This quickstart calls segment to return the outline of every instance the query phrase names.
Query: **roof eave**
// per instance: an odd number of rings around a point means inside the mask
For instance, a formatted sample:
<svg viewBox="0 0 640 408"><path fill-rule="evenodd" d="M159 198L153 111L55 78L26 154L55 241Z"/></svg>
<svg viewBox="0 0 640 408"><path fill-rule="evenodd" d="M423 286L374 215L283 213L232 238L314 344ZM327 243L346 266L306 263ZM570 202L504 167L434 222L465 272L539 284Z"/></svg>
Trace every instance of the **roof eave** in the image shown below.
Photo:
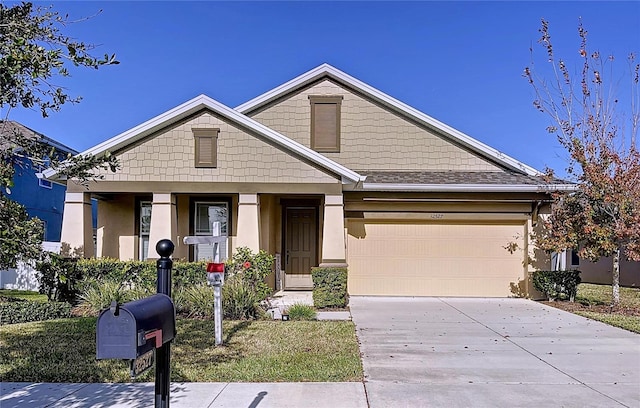
<svg viewBox="0 0 640 408"><path fill-rule="evenodd" d="M548 193L556 191L575 191L577 187L572 184L542 184L538 185L520 184L505 184L501 185L491 184L421 184L399 183L368 183L364 182L361 189L368 191L383 191L426 192L484 192L488 193L511 192L525 192Z"/></svg>

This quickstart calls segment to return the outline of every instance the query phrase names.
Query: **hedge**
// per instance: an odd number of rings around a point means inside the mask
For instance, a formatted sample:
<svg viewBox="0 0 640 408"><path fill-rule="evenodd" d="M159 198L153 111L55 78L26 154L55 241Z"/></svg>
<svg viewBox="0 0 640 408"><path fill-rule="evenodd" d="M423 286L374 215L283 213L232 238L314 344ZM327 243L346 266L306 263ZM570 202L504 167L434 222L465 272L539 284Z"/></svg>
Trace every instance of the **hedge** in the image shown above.
<svg viewBox="0 0 640 408"><path fill-rule="evenodd" d="M554 300L558 298L566 297L573 302L577 292L577 288L581 281L579 270L559 270L557 271L537 271L533 273L533 283L535 288L546 295L549 300Z"/></svg>
<svg viewBox="0 0 640 408"><path fill-rule="evenodd" d="M122 261L110 258L94 258L90 259L79 259L76 266L85 282L92 281L108 281L121 283L123 286L143 288L147 287L151 290L155 290L157 275L156 263L152 261ZM206 262L192 262L174 261L172 272L172 284L173 288L184 287L184 286L201 284L206 282Z"/></svg>
<svg viewBox="0 0 640 408"><path fill-rule="evenodd" d="M311 270L313 285L313 294L314 306L318 308L342 308L347 306L348 299L347 288L347 268L330 268L316 267Z"/></svg>
<svg viewBox="0 0 640 408"><path fill-rule="evenodd" d="M13 302L0 303L0 325L38 321L65 318L71 317L71 304L64 302L48 302L26 301L11 301Z"/></svg>

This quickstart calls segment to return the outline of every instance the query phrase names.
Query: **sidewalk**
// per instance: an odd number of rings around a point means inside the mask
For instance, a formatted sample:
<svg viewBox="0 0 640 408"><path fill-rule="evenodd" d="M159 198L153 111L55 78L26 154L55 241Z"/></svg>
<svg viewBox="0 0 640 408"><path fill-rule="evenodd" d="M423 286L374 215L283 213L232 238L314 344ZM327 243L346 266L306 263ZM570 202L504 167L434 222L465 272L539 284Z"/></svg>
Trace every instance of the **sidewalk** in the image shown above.
<svg viewBox="0 0 640 408"><path fill-rule="evenodd" d="M304 383L172 383L170 395L170 407L175 408L289 408L300 407L329 408L368 408L364 386L362 382L340 383ZM81 383L6 383L0 383L0 408L25 407L38 407L75 408L102 407L133 408L154 406L154 383L125 383L121 384Z"/></svg>

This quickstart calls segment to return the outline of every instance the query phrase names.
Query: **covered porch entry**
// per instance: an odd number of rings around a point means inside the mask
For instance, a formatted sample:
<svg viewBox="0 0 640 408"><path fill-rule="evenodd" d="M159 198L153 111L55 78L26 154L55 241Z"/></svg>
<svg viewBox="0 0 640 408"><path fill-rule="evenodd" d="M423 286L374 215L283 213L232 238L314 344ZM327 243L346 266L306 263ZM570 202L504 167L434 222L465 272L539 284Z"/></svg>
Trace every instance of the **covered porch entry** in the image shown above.
<svg viewBox="0 0 640 408"><path fill-rule="evenodd" d="M223 240L217 251L217 258L222 261L231 256L238 247L246 246L255 252L263 250L276 257L274 272L266 282L275 290L308 290L312 289L311 268L318 266L346 266L346 259L343 198L342 194L314 193L295 193L264 191L257 193L211 192L134 193L67 193L65 216L64 240L74 247L84 245L86 256L93 256L91 217L86 215L91 197L98 198L98 223L95 238L97 242L95 256L117 258L122 260L156 258L154 242L168 237L177 245L173 258L194 261L216 256L210 245L185 245L182 240L186 237L212 235L214 228Z"/></svg>

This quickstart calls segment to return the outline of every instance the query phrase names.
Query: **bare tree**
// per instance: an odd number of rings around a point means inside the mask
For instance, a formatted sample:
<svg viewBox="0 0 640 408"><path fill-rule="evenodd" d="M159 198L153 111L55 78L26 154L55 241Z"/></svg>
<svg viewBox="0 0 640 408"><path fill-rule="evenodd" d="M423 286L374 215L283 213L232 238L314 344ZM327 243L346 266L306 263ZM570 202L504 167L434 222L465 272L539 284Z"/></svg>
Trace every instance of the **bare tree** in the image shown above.
<svg viewBox="0 0 640 408"><path fill-rule="evenodd" d="M545 231L533 237L538 246L548 251L577 250L580 256L594 262L603 257L612 257L612 293L613 305L619 305L619 283L621 254L632 260L640 260L640 154L637 148L636 139L640 122L638 85L640 66L631 52L627 59L628 67L622 75L614 69L617 62L613 56L604 57L588 48L587 33L580 20L578 24L579 45L577 52L582 64L575 75L563 59L556 59L547 21L542 20L538 44L546 52L546 63L540 67L534 64L533 51L531 64L523 72L535 92L534 107L551 118L552 124L547 129L567 151L569 158L566 170L569 178L578 184L576 192L553 192L552 214L545 222ZM547 170L548 176L553 178L553 171Z"/></svg>

